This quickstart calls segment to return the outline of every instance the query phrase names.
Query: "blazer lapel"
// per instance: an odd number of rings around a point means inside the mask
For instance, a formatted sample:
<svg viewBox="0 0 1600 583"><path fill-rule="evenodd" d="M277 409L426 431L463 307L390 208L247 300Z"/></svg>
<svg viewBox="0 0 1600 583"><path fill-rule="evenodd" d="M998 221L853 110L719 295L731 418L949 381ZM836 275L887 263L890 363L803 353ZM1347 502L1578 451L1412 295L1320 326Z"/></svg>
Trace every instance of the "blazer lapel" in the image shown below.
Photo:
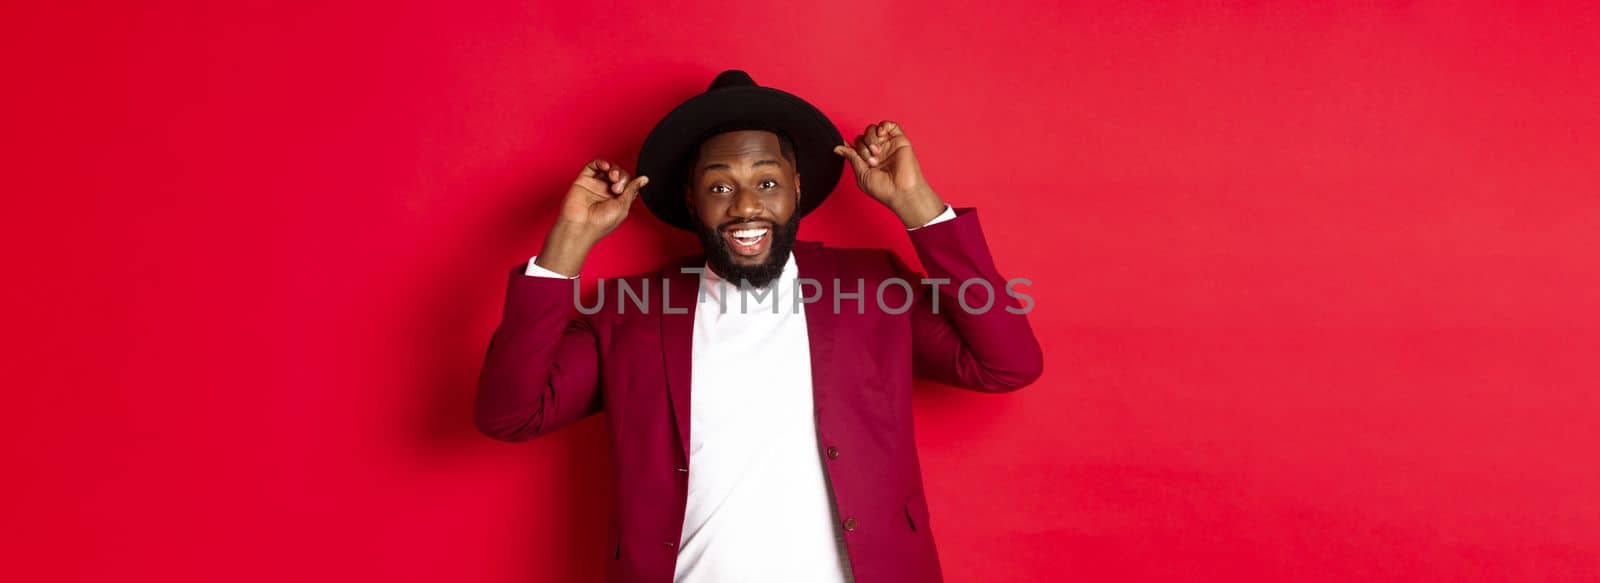
<svg viewBox="0 0 1600 583"><path fill-rule="evenodd" d="M810 294L813 283L820 288L818 301L803 305L805 310L813 387L813 405L818 420L822 418L822 411L831 405L830 399L835 383L833 357L838 315L833 312L833 301L834 291L832 287L836 269L829 257L821 251L820 243L805 241L797 241L793 249L799 274L807 283L801 293Z"/></svg>
<svg viewBox="0 0 1600 583"><path fill-rule="evenodd" d="M682 273L681 266L701 267L703 263L696 264L687 263L670 267L663 274L663 307L660 318L661 328L660 337L670 403L685 463L689 460L693 325L697 306L699 277L692 273Z"/></svg>

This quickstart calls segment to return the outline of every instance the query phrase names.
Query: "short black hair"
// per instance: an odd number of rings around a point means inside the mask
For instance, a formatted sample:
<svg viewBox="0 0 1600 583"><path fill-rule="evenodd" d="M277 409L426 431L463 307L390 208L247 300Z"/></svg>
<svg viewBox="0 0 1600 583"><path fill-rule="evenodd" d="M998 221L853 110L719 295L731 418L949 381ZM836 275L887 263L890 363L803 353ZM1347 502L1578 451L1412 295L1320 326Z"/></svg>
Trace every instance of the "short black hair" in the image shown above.
<svg viewBox="0 0 1600 583"><path fill-rule="evenodd" d="M790 162L792 166L798 168L796 149L790 137L783 131L763 122L752 120L741 120L718 125L700 135L689 150L684 166L686 180L690 180L696 175L694 168L698 162L699 151L704 142L718 135L729 132L755 130L776 134L779 144L781 155Z"/></svg>

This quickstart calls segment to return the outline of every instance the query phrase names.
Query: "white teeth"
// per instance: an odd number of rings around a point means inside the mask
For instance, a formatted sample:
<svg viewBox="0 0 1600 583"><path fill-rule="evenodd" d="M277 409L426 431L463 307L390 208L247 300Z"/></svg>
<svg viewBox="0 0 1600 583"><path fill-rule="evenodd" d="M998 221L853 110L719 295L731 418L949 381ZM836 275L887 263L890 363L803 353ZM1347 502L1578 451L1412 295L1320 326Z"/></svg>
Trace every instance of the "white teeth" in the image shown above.
<svg viewBox="0 0 1600 583"><path fill-rule="evenodd" d="M751 238L765 235L768 229L764 228L759 228L755 229L745 229L733 231L732 236L739 238Z"/></svg>

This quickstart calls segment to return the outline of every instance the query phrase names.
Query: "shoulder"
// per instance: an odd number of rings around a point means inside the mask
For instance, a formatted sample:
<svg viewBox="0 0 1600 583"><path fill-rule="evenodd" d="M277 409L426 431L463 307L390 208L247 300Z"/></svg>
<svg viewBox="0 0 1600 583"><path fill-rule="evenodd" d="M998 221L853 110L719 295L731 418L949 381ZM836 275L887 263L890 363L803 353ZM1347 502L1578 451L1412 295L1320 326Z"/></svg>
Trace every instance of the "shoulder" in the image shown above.
<svg viewBox="0 0 1600 583"><path fill-rule="evenodd" d="M810 268L818 268L844 276L880 277L894 274L899 263L893 252L883 248L861 247L839 247L813 241L796 241L794 251L803 273Z"/></svg>
<svg viewBox="0 0 1600 583"><path fill-rule="evenodd" d="M685 267L702 267L704 258L685 258L672 260L656 268L615 276L600 278L591 290L585 292L583 307L588 310L585 315L604 329L636 321L651 321L670 307L681 310L692 303L697 274L683 271Z"/></svg>
<svg viewBox="0 0 1600 583"><path fill-rule="evenodd" d="M703 255L685 255L672 258L654 268L609 278L614 281L626 281L630 283L641 283L647 281L657 284L665 278L669 278L695 272L684 272L685 268L697 269L703 267L705 260Z"/></svg>

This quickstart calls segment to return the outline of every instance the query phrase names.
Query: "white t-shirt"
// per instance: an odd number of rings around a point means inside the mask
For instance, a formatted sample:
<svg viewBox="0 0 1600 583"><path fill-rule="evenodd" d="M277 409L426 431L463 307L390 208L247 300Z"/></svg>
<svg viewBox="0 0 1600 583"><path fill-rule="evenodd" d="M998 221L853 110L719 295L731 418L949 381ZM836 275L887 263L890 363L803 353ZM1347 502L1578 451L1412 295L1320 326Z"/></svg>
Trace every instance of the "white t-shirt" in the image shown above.
<svg viewBox="0 0 1600 583"><path fill-rule="evenodd" d="M707 268L703 273L693 329L689 476L685 519L674 579L676 583L705 583L739 581L834 583L847 581L848 560L836 521L813 414L811 363L805 309L794 299L797 264L792 253L781 276L766 289L766 297L739 290Z"/></svg>

